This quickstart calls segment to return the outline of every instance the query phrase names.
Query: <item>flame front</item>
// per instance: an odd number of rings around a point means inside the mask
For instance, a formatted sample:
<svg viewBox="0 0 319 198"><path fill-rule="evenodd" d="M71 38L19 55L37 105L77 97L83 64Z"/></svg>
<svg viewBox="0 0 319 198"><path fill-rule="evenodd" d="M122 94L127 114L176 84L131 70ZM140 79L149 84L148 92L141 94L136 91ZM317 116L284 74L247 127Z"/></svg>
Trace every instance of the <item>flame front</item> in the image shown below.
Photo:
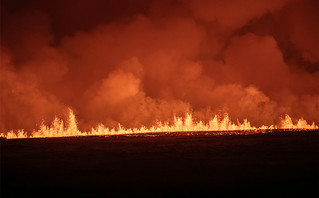
<svg viewBox="0 0 319 198"><path fill-rule="evenodd" d="M275 125L258 127L252 126L250 122L246 119L241 123L239 122L236 124L232 122L227 114L221 119L216 115L205 125L203 121L195 122L193 119L192 114L187 113L184 119L181 117L174 117L174 123L171 124L159 122L155 125L150 127L131 128L127 129L120 124L119 123L118 129L105 127L103 124L99 124L96 128L92 128L91 131L80 131L78 128L76 118L71 108L69 111L68 123L65 127L64 121L56 117L52 122L51 127L43 124L41 125L39 130L35 130L29 135L22 129L15 131L12 130L6 133L0 134L0 136L10 139L21 138L34 138L57 137L84 136L118 135L125 134L153 133L156 132L185 132L208 131L221 131L217 134L222 134L228 131L241 131L240 134L244 131L253 131L277 129L300 129L302 130L315 129L319 128L315 123L309 124L302 118L298 120L296 124L294 124L290 116L286 114L284 119L282 119L280 126Z"/></svg>

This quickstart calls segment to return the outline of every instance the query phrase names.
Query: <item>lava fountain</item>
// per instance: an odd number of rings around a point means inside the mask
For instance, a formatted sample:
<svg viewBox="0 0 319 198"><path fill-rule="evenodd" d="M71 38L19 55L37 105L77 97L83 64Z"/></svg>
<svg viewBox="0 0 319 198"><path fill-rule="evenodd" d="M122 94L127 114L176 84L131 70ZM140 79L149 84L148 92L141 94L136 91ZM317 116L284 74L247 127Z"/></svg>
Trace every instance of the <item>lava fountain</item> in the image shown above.
<svg viewBox="0 0 319 198"><path fill-rule="evenodd" d="M222 119L220 116L216 115L206 123L202 121L195 122L191 113L186 113L185 117L178 117L174 116L174 123L170 124L167 122L157 122L157 124L150 127L143 126L139 128L126 128L119 124L117 128L109 128L101 124L89 131L79 131L76 118L72 110L70 108L67 124L65 125L63 120L57 117L53 121L50 126L41 123L40 129L32 131L31 135L27 134L23 128L16 131L11 130L6 133L0 133L1 136L9 139L24 138L35 138L58 137L85 136L121 135L126 134L156 133L163 132L187 132L210 131L215 131L217 135L232 134L251 134L257 132L275 129L305 130L315 129L319 128L314 122L310 125L302 117L294 124L290 116L286 114L279 125L271 125L269 126L263 125L259 127L252 126L250 122L245 118L241 124L238 120L236 124L232 120L231 121L227 113Z"/></svg>

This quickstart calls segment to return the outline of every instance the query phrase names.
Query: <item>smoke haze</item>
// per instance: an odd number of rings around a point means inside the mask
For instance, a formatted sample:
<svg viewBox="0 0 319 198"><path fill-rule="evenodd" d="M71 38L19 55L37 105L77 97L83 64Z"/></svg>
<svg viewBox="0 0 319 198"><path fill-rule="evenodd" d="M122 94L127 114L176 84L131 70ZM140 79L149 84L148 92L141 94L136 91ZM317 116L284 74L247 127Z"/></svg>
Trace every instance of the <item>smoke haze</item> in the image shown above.
<svg viewBox="0 0 319 198"><path fill-rule="evenodd" d="M30 130L38 127L43 121L48 122L56 116L65 116L69 107L74 110L79 122L79 128L87 129L99 123L112 127L120 123L127 127L135 127L154 124L156 120L167 121L175 115L181 116L188 112L192 112L195 119L207 120L215 113L222 114L227 112L233 120L247 118L255 126L277 123L280 116L288 113L294 119L302 117L308 121L319 123L319 31L319 6L317 0L261 0L257 1L237 0L177 0L173 1L89 0L60 0L52 1L30 0L26 1L12 0L1 0L1 40L0 97L1 101L0 118L0 132L23 128Z"/></svg>

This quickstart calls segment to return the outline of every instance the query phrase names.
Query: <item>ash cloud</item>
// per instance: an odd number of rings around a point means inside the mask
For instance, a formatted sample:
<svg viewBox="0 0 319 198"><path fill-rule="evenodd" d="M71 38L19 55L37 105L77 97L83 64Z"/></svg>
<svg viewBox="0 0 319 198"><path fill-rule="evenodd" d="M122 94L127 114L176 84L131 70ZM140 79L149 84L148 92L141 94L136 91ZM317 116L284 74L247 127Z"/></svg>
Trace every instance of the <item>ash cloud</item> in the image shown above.
<svg viewBox="0 0 319 198"><path fill-rule="evenodd" d="M276 123L281 115L288 113L294 118L302 117L309 121L319 123L319 111L318 2L314 0L248 1L199 1L187 0L165 1L118 1L108 0L76 1L72 0L44 1L35 0L23 1L11 1L3 0L1 4L1 60L0 87L1 95L0 128L1 132L22 128L29 130L36 128L43 121L50 121L56 115L62 116L66 114L68 106L74 110L79 120L80 128L87 129L101 123L114 128L119 122L128 127L148 126L158 121L167 121L174 115L181 116L188 112L193 112L195 119L207 120L215 113L221 114L228 112L233 120L247 118L255 125Z"/></svg>

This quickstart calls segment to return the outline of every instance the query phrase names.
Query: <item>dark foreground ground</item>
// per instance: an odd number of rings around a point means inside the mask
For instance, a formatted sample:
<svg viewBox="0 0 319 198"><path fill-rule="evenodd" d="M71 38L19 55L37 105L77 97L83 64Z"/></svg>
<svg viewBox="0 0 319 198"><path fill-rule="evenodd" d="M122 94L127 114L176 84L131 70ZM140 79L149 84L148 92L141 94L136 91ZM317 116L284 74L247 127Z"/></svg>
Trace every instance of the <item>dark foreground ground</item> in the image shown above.
<svg viewBox="0 0 319 198"><path fill-rule="evenodd" d="M193 135L182 133L178 135L142 136L83 137L71 138L26 139L16 140L0 140L1 148L1 197L163 197L179 196L188 197L207 197L213 195L220 197L230 196L235 197L243 196L247 197L318 197L318 143L319 131L294 132L284 131L263 134L222 136L214 136L209 133L197 133Z"/></svg>

